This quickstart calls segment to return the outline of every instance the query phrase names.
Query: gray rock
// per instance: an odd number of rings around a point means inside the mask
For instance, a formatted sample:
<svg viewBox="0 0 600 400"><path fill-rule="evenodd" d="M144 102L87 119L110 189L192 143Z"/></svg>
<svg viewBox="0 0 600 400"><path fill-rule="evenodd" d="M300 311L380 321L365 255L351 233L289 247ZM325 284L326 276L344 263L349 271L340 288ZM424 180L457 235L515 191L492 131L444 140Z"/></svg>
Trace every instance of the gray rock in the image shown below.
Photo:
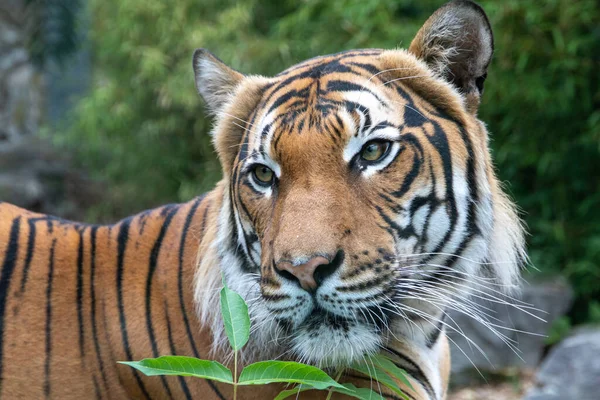
<svg viewBox="0 0 600 400"><path fill-rule="evenodd" d="M517 301L494 293L490 294L496 298L491 301L481 299L488 296L475 292L471 300L476 304L476 308L490 315L489 321L497 326L492 327L505 336L504 340L497 335L488 327L471 317L459 312L452 312L447 320L448 324L460 327L461 333L450 330L449 334L452 350L452 384L456 386L466 385L482 379L481 375L493 375L497 371L513 367L536 367L540 362L543 355L546 337L553 321L564 314L570 307L573 295L571 289L564 279L558 277L524 285ZM511 350L506 341L514 344L515 350ZM512 305L503 304L504 300ZM476 345L480 347L481 351L477 349Z"/></svg>
<svg viewBox="0 0 600 400"><path fill-rule="evenodd" d="M589 400L600 400L600 328L589 328L580 331L569 337L553 348L543 363L535 378L536 386L527 393L523 400L558 400L566 399Z"/></svg>

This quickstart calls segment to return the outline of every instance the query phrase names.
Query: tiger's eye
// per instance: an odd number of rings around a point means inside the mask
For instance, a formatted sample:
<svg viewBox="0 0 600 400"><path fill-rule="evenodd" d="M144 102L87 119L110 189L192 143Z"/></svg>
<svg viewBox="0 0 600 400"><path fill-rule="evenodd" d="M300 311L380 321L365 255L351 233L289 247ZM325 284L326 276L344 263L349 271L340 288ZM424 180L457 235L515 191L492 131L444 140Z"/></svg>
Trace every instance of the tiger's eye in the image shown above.
<svg viewBox="0 0 600 400"><path fill-rule="evenodd" d="M264 165L258 165L254 167L253 172L254 176L258 182L258 183L267 184L271 184L272 180L273 180L274 174L272 170L268 167Z"/></svg>
<svg viewBox="0 0 600 400"><path fill-rule="evenodd" d="M372 162L380 160L386 153L389 147L390 143L387 141L371 141L366 144L362 149L360 155L363 160Z"/></svg>

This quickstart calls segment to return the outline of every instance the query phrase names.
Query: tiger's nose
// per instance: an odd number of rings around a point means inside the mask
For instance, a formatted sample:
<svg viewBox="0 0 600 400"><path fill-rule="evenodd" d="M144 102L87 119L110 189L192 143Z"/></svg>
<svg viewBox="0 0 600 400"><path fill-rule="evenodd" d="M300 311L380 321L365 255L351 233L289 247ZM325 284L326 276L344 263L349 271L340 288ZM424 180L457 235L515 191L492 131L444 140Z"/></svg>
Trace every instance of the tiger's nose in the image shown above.
<svg viewBox="0 0 600 400"><path fill-rule="evenodd" d="M331 275L341 266L343 259L343 252L339 251L331 262L327 257L319 256L314 257L305 263L295 266L291 263L287 261L283 261L276 264L276 269L279 275L285 278L293 281L297 281L304 290L311 292L315 291L324 279Z"/></svg>

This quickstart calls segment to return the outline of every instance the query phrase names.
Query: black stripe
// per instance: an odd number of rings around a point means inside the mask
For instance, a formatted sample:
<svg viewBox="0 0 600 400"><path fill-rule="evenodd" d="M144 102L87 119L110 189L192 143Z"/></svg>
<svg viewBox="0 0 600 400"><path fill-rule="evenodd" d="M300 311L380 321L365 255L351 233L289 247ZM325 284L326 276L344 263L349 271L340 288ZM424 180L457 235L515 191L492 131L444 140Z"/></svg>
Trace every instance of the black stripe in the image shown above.
<svg viewBox="0 0 600 400"><path fill-rule="evenodd" d="M432 348L437 342L443 329L444 329L444 321L446 314L447 313L443 312L438 322L433 330L428 336L426 339L426 343L428 348Z"/></svg>
<svg viewBox="0 0 600 400"><path fill-rule="evenodd" d="M381 207L375 206L376 210L382 219L386 222L387 226L381 226L394 237L396 236L401 239L407 239L413 236L416 236L416 233L412 225L407 225L406 227L402 227L395 222L392 218L387 215Z"/></svg>
<svg viewBox="0 0 600 400"><path fill-rule="evenodd" d="M93 380L95 394L97 399L101 399L102 398L99 387L98 383L95 376L94 375Z"/></svg>
<svg viewBox="0 0 600 400"><path fill-rule="evenodd" d="M178 208L181 206L178 204L168 204L159 208L160 212L160 216L164 217L168 215L173 209L174 208Z"/></svg>
<svg viewBox="0 0 600 400"><path fill-rule="evenodd" d="M422 161L416 152L415 152L413 156L413 161L410 172L404 177L400 189L391 193L394 197L399 198L403 197L410 189L412 184L418 176L421 169Z"/></svg>
<svg viewBox="0 0 600 400"><path fill-rule="evenodd" d="M347 101L343 103L346 109L349 113L356 112L360 111L363 115L365 120L364 124L362 128L364 132L368 131L372 126L372 122L369 110L368 108L360 104L351 101ZM360 132L355 132L355 137Z"/></svg>
<svg viewBox="0 0 600 400"><path fill-rule="evenodd" d="M177 353L174 343L172 335L171 324L168 312L168 305L165 299L164 309L165 307L165 315L167 327L168 338L170 350L171 355L176 355ZM185 380L183 376L178 376L178 380L187 400L191 400L192 398L191 393L190 395L189 389Z"/></svg>
<svg viewBox="0 0 600 400"><path fill-rule="evenodd" d="M380 79L380 72L381 72L378 68L371 64L368 64L356 62L349 62L348 64L362 69L365 70L373 75L368 79L375 78Z"/></svg>
<svg viewBox="0 0 600 400"><path fill-rule="evenodd" d="M117 250L117 274L116 278L117 292L117 302L122 339L125 352L127 357L127 361L134 361L129 343L125 313L123 299L123 281L124 259L128 241L128 234L131 222L130 218L127 219L122 221L120 225L117 240L118 247ZM143 394L147 399L151 398L137 370L130 368Z"/></svg>
<svg viewBox="0 0 600 400"><path fill-rule="evenodd" d="M239 152L237 156L237 162L235 163L237 167L233 169L232 173L231 182L237 182L238 177L240 173L240 168L241 166L248 156L248 151L249 145L248 143L249 139L249 135L248 131L244 131L240 146L239 147Z"/></svg>
<svg viewBox="0 0 600 400"><path fill-rule="evenodd" d="M424 115L415 104L410 94L405 90L400 82L396 80L395 84L396 90L399 95L404 98L407 103L404 108L403 118L404 116L403 125L409 127L419 127L423 125L427 120Z"/></svg>
<svg viewBox="0 0 600 400"><path fill-rule="evenodd" d="M196 358L201 358L193 337L187 313L183 296L183 264L185 245L187 236L193 217L202 201L203 197L197 199L191 208L186 218L183 229L180 242L179 255L178 259L179 263L178 280L178 288L179 300L187 336L193 352ZM205 207L202 222L200 240L202 239L206 225L206 219L210 205L210 204ZM212 380L206 380L216 394L221 400L226 400L220 392Z"/></svg>
<svg viewBox="0 0 600 400"><path fill-rule="evenodd" d="M77 265L76 288L76 302L78 323L79 333L79 345L80 355L83 359L84 355L84 347L85 341L84 332L83 309L83 305L82 301L83 297L83 255L84 251L83 234L83 230L78 229L79 241L78 245L77 258Z"/></svg>
<svg viewBox="0 0 600 400"><path fill-rule="evenodd" d="M20 291L19 289L20 294L24 293L28 277L28 274L33 256L35 244L36 234L36 230L35 221L28 219L29 231L27 246L27 251L26 258L21 280Z"/></svg>
<svg viewBox="0 0 600 400"><path fill-rule="evenodd" d="M374 126L371 129L368 133L368 135L369 135L378 131L379 130L386 128L392 128L398 130L399 130L399 127L395 125L388 121L383 121L378 123Z"/></svg>
<svg viewBox="0 0 600 400"><path fill-rule="evenodd" d="M308 95L308 91L304 90L299 91L295 90L291 90L285 92L274 100L267 112L267 115L280 106L288 101L293 98L305 99ZM269 127L271 126L266 126Z"/></svg>
<svg viewBox="0 0 600 400"><path fill-rule="evenodd" d="M8 246L5 255L4 261L2 267L2 273L0 277L0 382L2 382L3 360L3 346L5 310L6 310L7 300L11 278L15 268L17 260L19 235L20 227L21 217L18 217L13 220L11 227Z"/></svg>
<svg viewBox="0 0 600 400"><path fill-rule="evenodd" d="M111 321L109 321L106 310L107 309L105 300L99 303L99 306L102 308L97 311L102 317L102 323L104 340L106 344L103 350L106 350L106 356L105 356L108 360L107 364L111 366L117 365L117 359L114 353L117 349L112 340L110 336L109 330L114 324L114 319L112 316L110 317ZM122 374L117 373L117 379L119 384L123 386L123 378ZM107 389L107 393L111 392ZM118 359L122 358L120 355Z"/></svg>
<svg viewBox="0 0 600 400"><path fill-rule="evenodd" d="M275 152L278 152L279 145L279 141L280 141L284 134L284 130L277 131L277 128L274 132L272 139L272 145L271 145ZM298 129L298 133L301 133L304 125L305 123L305 118L304 118L299 122Z"/></svg>
<svg viewBox="0 0 600 400"><path fill-rule="evenodd" d="M425 245L429 243L429 237L428 233L432 215L436 212L438 208L441 204L441 201L437 197L436 192L437 182L435 174L431 160L429 160L429 175L432 189L428 197L429 198L430 208L429 212L423 225L422 232L420 240L420 248L419 252L425 252Z"/></svg>
<svg viewBox="0 0 600 400"><path fill-rule="evenodd" d="M148 273L146 283L145 299L146 323L148 334L154 357L159 357L159 353L155 335L152 323L152 313L151 306L153 277L157 266L158 258L164 237L173 217L178 210L178 206L167 206L169 210L164 210L162 211L166 216L161 227L159 234L152 248L150 256ZM172 394L167 382L165 376L161 376L161 381L165 390L170 398L172 398Z"/></svg>
<svg viewBox="0 0 600 400"><path fill-rule="evenodd" d="M448 261L448 266L453 266L474 236L480 233L480 230L477 224L476 217L476 206L479 202L479 194L476 180L475 163L475 156L470 139L467 132L461 127L459 129L467 150L468 155L467 164L467 182L468 184L470 197L467 212L467 234L452 257Z"/></svg>
<svg viewBox="0 0 600 400"><path fill-rule="evenodd" d="M386 107L388 106L386 102L379 96L375 93L369 89L364 86L348 81L340 80L332 80L327 83L326 91L347 92L352 91L365 92L370 94L377 99L380 103Z"/></svg>
<svg viewBox="0 0 600 400"><path fill-rule="evenodd" d="M194 353L194 357L200 358L199 352L193 337L192 335L192 331L185 307L185 302L183 299L183 259L185 247L185 243L190 225L198 207L202 201L200 197L193 204L188 214L185 218L185 222L183 226L183 230L179 244L179 267L177 281L177 288L179 296L179 306L181 309L181 313L183 316L183 323L191 346ZM202 236L200 236L200 240L202 240ZM204 229L204 224L201 228Z"/></svg>
<svg viewBox="0 0 600 400"><path fill-rule="evenodd" d="M148 210L138 215L139 236L143 235L144 230L148 219L151 214L152 210Z"/></svg>
<svg viewBox="0 0 600 400"><path fill-rule="evenodd" d="M256 272L258 266L252 268L255 264L250 255L250 247L248 243L248 237L243 229L243 227L239 217L236 213L237 210L236 205L240 206L242 210L251 221L253 225L256 225L255 217L258 215L253 216L247 208L241 197L239 190L236 194L236 198L231 200L231 221L232 227L231 244L234 254L240 263L240 266L243 272ZM239 241L239 235L237 222L239 221L242 228L243 243ZM240 247L243 252L240 256Z"/></svg>
<svg viewBox="0 0 600 400"><path fill-rule="evenodd" d="M456 202L454 194L451 152L446 133L437 122L430 121L434 126L434 134L428 137L429 142L436 148L441 159L444 172L444 178L446 189L446 211L449 216L450 221L449 225L450 227L443 238L432 252L422 260L423 265L427 263L438 253L440 253L448 241L454 233L456 228L456 222L458 218L458 212L456 206Z"/></svg>
<svg viewBox="0 0 600 400"><path fill-rule="evenodd" d="M44 393L46 398L50 397L51 386L50 375L50 368L52 348L51 336L52 332L52 289L54 270L54 259L56 239L53 239L49 259L49 267L47 280L46 299L46 316L45 339L45 354L44 377L45 375L44 384Z"/></svg>
<svg viewBox="0 0 600 400"><path fill-rule="evenodd" d="M382 282L390 281L391 277L391 274L382 274L372 279L351 285L345 286L336 287L337 292L345 292L364 291L369 289L375 287L379 286Z"/></svg>
<svg viewBox="0 0 600 400"><path fill-rule="evenodd" d="M360 56L377 56L384 50L376 49L357 49L353 50L348 50L340 52L327 55L317 56L290 67L287 69L276 75L276 77L289 74L299 69L313 67L328 61L323 60L327 60L333 58L337 59L338 61L342 61L349 58Z"/></svg>
<svg viewBox="0 0 600 400"><path fill-rule="evenodd" d="M394 362L399 368L406 370L409 375L421 385L430 396L433 399L437 398L436 394L431 384L425 375L420 367L412 360L405 355L389 347L385 347L385 350L393 354L402 360L404 364L400 365Z"/></svg>
<svg viewBox="0 0 600 400"><path fill-rule="evenodd" d="M96 307L95 275L96 269L96 238L98 227L96 226L92 226L90 234L90 289L91 311L92 335L93 342L100 371L105 388L108 390L108 383L104 369L104 365L101 354L97 330Z"/></svg>

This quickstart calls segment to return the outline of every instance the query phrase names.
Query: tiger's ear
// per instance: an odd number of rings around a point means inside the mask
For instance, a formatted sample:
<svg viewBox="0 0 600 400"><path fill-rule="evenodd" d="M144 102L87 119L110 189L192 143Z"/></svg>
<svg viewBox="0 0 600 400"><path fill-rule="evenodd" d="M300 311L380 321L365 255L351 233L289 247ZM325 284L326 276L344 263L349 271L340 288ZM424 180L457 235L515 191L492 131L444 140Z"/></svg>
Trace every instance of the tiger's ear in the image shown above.
<svg viewBox="0 0 600 400"><path fill-rule="evenodd" d="M237 85L242 81L245 76L229 67L214 55L205 49L198 49L194 52L193 59L193 66L196 86L199 93L206 103L210 114L217 114L231 98Z"/></svg>
<svg viewBox="0 0 600 400"><path fill-rule="evenodd" d="M428 19L412 41L408 51L427 63L432 70L460 90L466 98L468 111L476 114L487 73L487 69L493 53L493 36L491 26L485 13L479 5L469 0L454 0L441 7Z"/></svg>

